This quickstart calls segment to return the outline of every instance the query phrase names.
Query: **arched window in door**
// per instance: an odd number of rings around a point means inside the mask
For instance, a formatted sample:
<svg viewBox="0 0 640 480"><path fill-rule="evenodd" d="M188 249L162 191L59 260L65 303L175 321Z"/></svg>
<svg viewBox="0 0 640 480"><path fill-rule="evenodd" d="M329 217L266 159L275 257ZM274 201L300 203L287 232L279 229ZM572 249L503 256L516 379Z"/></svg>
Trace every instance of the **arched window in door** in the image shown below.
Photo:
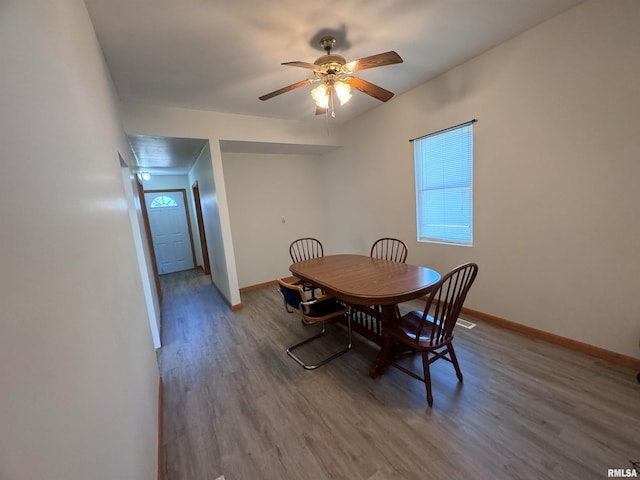
<svg viewBox="0 0 640 480"><path fill-rule="evenodd" d="M174 207L178 206L174 199L170 197L161 195L154 198L150 204L150 208L173 207Z"/></svg>

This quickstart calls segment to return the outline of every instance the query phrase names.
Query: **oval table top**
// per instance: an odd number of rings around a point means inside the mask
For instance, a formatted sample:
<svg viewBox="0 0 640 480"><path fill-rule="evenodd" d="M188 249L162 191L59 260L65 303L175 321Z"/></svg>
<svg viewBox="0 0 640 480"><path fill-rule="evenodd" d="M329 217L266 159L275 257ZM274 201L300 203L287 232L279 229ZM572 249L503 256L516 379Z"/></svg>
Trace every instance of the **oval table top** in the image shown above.
<svg viewBox="0 0 640 480"><path fill-rule="evenodd" d="M350 303L358 305L392 305L418 298L430 292L431 288L440 280L440 274L434 270L424 267L373 258L361 255L339 254L310 259L292 264L289 269L296 277L321 288L328 293Z"/></svg>

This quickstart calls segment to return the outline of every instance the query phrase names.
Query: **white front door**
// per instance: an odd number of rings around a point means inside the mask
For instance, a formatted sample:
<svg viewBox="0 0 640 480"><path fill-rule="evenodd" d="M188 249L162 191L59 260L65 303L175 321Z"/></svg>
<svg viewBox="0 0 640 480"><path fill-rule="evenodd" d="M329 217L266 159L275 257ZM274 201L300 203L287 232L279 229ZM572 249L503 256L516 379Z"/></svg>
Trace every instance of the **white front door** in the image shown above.
<svg viewBox="0 0 640 480"><path fill-rule="evenodd" d="M159 274L164 274L194 268L191 240L188 227L187 214L182 191L168 191L162 192L145 193L145 197Z"/></svg>

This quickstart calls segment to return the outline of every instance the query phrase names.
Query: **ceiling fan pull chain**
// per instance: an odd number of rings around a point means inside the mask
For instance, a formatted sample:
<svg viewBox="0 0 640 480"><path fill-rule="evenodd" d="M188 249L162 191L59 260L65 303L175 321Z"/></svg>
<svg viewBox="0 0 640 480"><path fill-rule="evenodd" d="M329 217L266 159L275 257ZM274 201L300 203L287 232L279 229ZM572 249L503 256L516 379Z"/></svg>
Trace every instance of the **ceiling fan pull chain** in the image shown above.
<svg viewBox="0 0 640 480"><path fill-rule="evenodd" d="M330 89L331 95L330 93L331 111L331 117L335 119L334 103L333 86L330 86L331 91Z"/></svg>

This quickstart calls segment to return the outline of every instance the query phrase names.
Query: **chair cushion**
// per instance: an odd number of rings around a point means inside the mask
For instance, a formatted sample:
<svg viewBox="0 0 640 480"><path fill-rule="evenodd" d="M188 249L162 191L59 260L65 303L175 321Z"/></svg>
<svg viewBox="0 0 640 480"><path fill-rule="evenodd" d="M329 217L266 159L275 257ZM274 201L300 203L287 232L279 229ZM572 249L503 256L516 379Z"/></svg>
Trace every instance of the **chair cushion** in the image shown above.
<svg viewBox="0 0 640 480"><path fill-rule="evenodd" d="M342 305L328 298L324 300L320 300L310 305L309 306L309 313L305 314L305 318L311 321L320 321L326 319L335 317L346 313L347 309Z"/></svg>
<svg viewBox="0 0 640 480"><path fill-rule="evenodd" d="M284 297L287 304L294 309L298 311L301 302L306 301L306 299L300 294L300 290L296 288L292 288L285 285L280 284L280 289Z"/></svg>

